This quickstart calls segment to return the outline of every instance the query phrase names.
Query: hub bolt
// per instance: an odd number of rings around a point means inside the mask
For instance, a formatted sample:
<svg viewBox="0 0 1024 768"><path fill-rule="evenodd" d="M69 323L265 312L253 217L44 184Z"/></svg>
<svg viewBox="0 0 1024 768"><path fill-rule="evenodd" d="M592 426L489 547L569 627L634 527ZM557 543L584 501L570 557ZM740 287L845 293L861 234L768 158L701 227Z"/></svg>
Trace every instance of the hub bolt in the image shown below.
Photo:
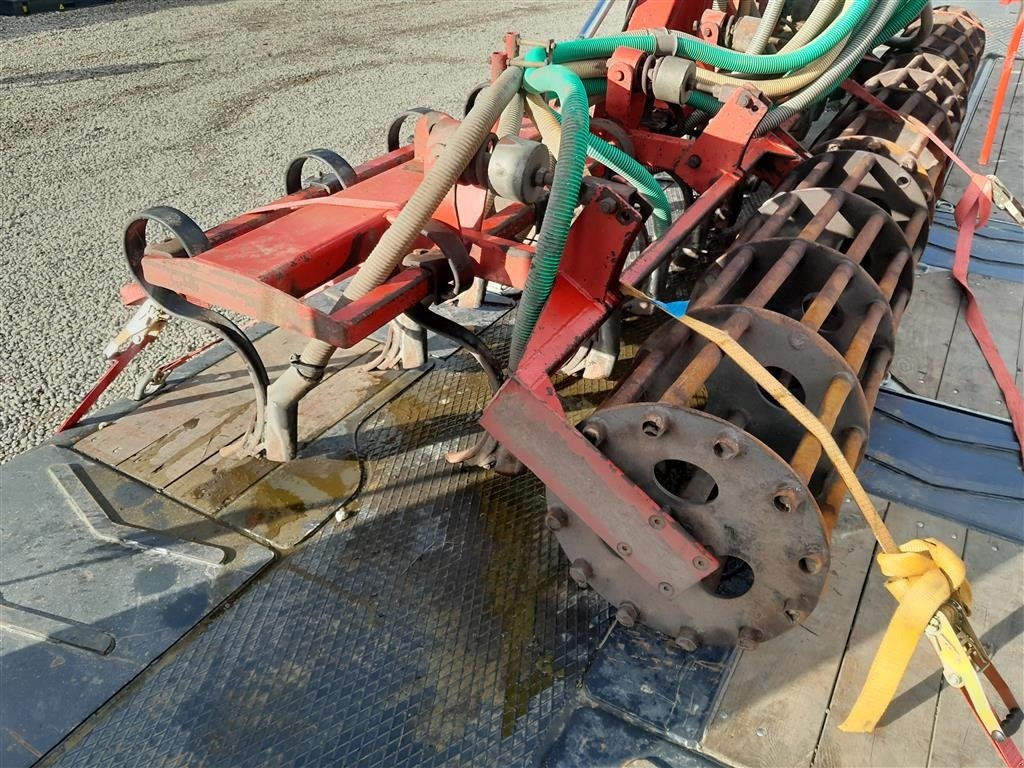
<svg viewBox="0 0 1024 768"><path fill-rule="evenodd" d="M601 445L604 440L606 434L603 425L599 422L591 422L582 427L582 433L587 440L596 447Z"/></svg>
<svg viewBox="0 0 1024 768"><path fill-rule="evenodd" d="M811 602L805 595L801 595L796 598L787 599L784 604L784 611L788 619L795 624L804 620L811 613Z"/></svg>
<svg viewBox="0 0 1024 768"><path fill-rule="evenodd" d="M625 627L633 627L639 618L639 612L637 608L633 603L627 601L620 604L616 612L616 620Z"/></svg>
<svg viewBox="0 0 1024 768"><path fill-rule="evenodd" d="M568 525L568 516L565 510L559 507L552 507L548 512L545 518L545 523L547 528L552 531L557 531Z"/></svg>
<svg viewBox="0 0 1024 768"><path fill-rule="evenodd" d="M792 488L780 488L775 493L772 500L773 505L776 510L783 513L788 513L792 512L797 508L799 501L797 493Z"/></svg>
<svg viewBox="0 0 1024 768"><path fill-rule="evenodd" d="M692 628L684 626L680 628L675 638L676 644L683 650L689 652L697 651L701 644L701 639L699 633Z"/></svg>
<svg viewBox="0 0 1024 768"><path fill-rule="evenodd" d="M721 459L727 460L736 457L740 450L740 446L737 440L732 436L727 434L723 434L716 438L712 446L714 455Z"/></svg>
<svg viewBox="0 0 1024 768"><path fill-rule="evenodd" d="M754 650L763 638L763 634L760 630L748 626L740 627L737 643L737 647L743 650Z"/></svg>
<svg viewBox="0 0 1024 768"><path fill-rule="evenodd" d="M641 427L644 434L650 437L657 438L664 434L666 430L666 419L660 414L654 413L650 413L644 416Z"/></svg>
<svg viewBox="0 0 1024 768"><path fill-rule="evenodd" d="M573 561L569 569L570 578L580 587L588 587L589 581L593 576L593 568L587 560L580 558Z"/></svg>

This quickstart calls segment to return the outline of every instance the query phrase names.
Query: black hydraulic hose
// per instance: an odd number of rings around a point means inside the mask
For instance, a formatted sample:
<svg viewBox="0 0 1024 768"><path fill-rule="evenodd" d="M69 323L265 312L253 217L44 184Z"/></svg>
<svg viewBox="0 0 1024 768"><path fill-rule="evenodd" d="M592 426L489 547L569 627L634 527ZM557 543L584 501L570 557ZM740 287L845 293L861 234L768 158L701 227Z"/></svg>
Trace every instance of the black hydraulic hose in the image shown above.
<svg viewBox="0 0 1024 768"><path fill-rule="evenodd" d="M421 303L404 312L406 316L426 329L457 344L471 354L486 374L492 393L496 393L505 380L501 365L488 346L475 334L456 322L435 313Z"/></svg>
<svg viewBox="0 0 1024 768"><path fill-rule="evenodd" d="M920 21L918 28L914 34L905 36L896 36L889 40L887 44L889 47L904 50L909 50L914 48L925 40L933 30L934 22L932 7L930 2L923 7L919 17Z"/></svg>
<svg viewBox="0 0 1024 768"><path fill-rule="evenodd" d="M637 0L630 0L626 8L624 19L622 27L622 31L625 32L628 27L637 5Z"/></svg>

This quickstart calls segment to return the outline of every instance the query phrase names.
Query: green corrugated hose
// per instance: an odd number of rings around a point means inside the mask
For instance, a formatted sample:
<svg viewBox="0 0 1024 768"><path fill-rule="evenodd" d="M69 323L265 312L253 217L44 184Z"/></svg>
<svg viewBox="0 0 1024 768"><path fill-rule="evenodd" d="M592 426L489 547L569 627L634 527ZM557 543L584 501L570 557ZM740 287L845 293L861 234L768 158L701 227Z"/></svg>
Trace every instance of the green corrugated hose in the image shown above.
<svg viewBox="0 0 1024 768"><path fill-rule="evenodd" d="M515 371L553 287L577 204L587 155L587 138L589 134L589 101L583 84L578 76L566 68L555 65L527 70L524 85L528 91L535 93L555 93L560 102L563 116L561 144L544 218L538 237L535 253L519 305L510 351L510 368Z"/></svg>
<svg viewBox="0 0 1024 768"><path fill-rule="evenodd" d="M671 206L662 186L644 166L620 149L590 133L587 139L587 155L611 170L633 185L652 207L652 220L656 237L663 235L671 223ZM548 114L560 123L562 118L558 113L545 108Z"/></svg>
<svg viewBox="0 0 1024 768"><path fill-rule="evenodd" d="M560 101L562 130L561 146L544 222L539 235L535 257L523 293L512 341L509 366L514 370L520 360L553 287L578 198L587 154L626 179L653 205L655 231L660 237L671 221L670 205L661 186L641 164L611 145L589 133L589 95L599 92L603 82L596 80L585 85L578 76L558 63L609 57L621 45L653 53L657 51L657 37L644 33L628 33L609 37L569 41L556 45L552 55L553 65L528 70L523 83L531 93L552 94ZM831 51L867 20L872 9L872 0L856 0L850 8L835 19L823 33L808 44L783 54L749 55L714 46L690 37L676 37L676 54L735 72L761 75L780 74L803 68ZM913 20L928 0L913 0L898 7L874 42L885 42ZM686 102L694 108L713 114L721 108L721 102L706 93L693 91ZM544 50L534 49L527 53L527 61L544 61Z"/></svg>
<svg viewBox="0 0 1024 768"><path fill-rule="evenodd" d="M862 24L872 9L872 0L856 0L850 8L836 18L822 34L807 44L786 53L751 55L734 51L687 36L675 36L675 54L733 72L762 75L781 74L804 67L829 52ZM608 57L621 45L649 52L657 51L657 37L644 33L628 33L609 37L568 41L555 45L552 58L554 63Z"/></svg>
<svg viewBox="0 0 1024 768"><path fill-rule="evenodd" d="M771 109L757 129L759 133L764 133L777 127L794 114L804 110L826 98L854 71L868 50L890 39L918 16L929 0L911 0L896 7L887 20L871 19L867 25L858 31L837 60L817 81L795 94L787 101ZM864 39L864 34L871 35L871 28L881 30L869 39ZM885 13L885 2L876 13Z"/></svg>

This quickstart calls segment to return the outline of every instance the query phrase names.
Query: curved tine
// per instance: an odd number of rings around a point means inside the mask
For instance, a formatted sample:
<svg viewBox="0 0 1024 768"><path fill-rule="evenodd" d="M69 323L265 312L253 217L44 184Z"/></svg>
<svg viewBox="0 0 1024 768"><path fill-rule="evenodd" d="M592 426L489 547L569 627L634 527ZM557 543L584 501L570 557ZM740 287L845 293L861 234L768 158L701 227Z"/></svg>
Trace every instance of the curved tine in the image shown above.
<svg viewBox="0 0 1024 768"><path fill-rule="evenodd" d="M463 112L464 116L468 114L472 109L479 94L491 84L489 81L485 81L474 86L467 95Z"/></svg>
<svg viewBox="0 0 1024 768"><path fill-rule="evenodd" d="M422 304L417 304L406 312L406 316L425 328L456 343L474 357L487 376L492 395L498 391L505 380L501 364L487 345L475 334L456 322L435 313ZM469 463L480 467L492 468L495 464L495 453L499 444L489 433L484 432L471 447L463 451L451 452L446 455L446 460L450 463Z"/></svg>
<svg viewBox="0 0 1024 768"><path fill-rule="evenodd" d="M302 189L302 171L307 160L312 159L320 160L328 166L334 174L337 183L330 183L326 185L329 193L333 193L351 186L357 182L357 175L353 167L340 154L328 149L318 148L309 150L295 157L289 164L285 173L285 186L286 194L292 194Z"/></svg>
<svg viewBox="0 0 1024 768"><path fill-rule="evenodd" d="M394 151L401 146L401 129L409 117L420 117L438 111L425 107L414 107L396 116L390 124L387 134L387 150L390 152Z"/></svg>
<svg viewBox="0 0 1024 768"><path fill-rule="evenodd" d="M153 221L165 227L180 241L187 256L192 257L208 249L211 245L202 229L184 213L170 206L158 206L143 211L126 226L124 234L124 249L129 268L136 280L151 299L169 314L205 327L217 333L242 359L247 369L254 392L256 408L255 419L243 443L244 450L255 450L256 444L262 437L267 388L269 384L269 378L262 360L250 339L229 319L216 311L196 306L172 290L150 284L144 277L141 263L146 247L146 231L148 222Z"/></svg>

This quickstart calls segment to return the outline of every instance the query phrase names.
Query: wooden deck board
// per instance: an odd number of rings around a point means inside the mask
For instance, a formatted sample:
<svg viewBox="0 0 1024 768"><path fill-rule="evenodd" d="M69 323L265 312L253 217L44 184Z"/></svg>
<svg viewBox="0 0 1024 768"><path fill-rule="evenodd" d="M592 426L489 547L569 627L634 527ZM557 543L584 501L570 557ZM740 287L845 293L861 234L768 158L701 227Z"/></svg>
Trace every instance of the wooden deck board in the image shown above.
<svg viewBox="0 0 1024 768"><path fill-rule="evenodd" d="M879 766L923 766L927 763L941 675L937 659L930 645L922 639L912 658L898 692L880 724L872 734L844 733L837 727L848 715L866 679L883 634L897 605L884 586L885 578L877 567L873 567L866 583L829 709L829 713L814 762L815 768L873 768ZM921 537L936 537L958 552L962 551L966 530L964 526L894 503L889 506L886 522L898 543Z"/></svg>
<svg viewBox="0 0 1024 768"><path fill-rule="evenodd" d="M236 498L280 465L262 458L225 454L219 451L210 455L166 487L166 493L204 512L212 514ZM326 379L299 403L299 445L311 441L338 421L346 416L388 381L383 375L360 370L359 365L369 359L373 352L359 357L346 358L352 364Z"/></svg>
<svg viewBox="0 0 1024 768"><path fill-rule="evenodd" d="M873 550L873 537L854 505L848 502L844 506L833 540L834 554L829 582L822 600L804 624L742 656L738 663L702 744L702 749L714 757L734 766L808 766L813 756L827 706ZM885 501L875 500L880 509L884 511Z"/></svg>
<svg viewBox="0 0 1024 768"><path fill-rule="evenodd" d="M974 607L971 622L983 644L994 651L993 660L1018 698L1024 695L1024 573L1024 546L973 530L968 532L964 556L974 596ZM939 697L937 716L929 765L938 768L996 768L1003 764L986 738L959 691L944 685ZM1006 712L1000 707L997 711L1001 717ZM989 696L994 702L996 698L989 688ZM1020 732L1015 741L1020 746Z"/></svg>
<svg viewBox="0 0 1024 768"><path fill-rule="evenodd" d="M884 588L884 578L873 563L873 540L853 509L851 513L836 537L837 555L828 595L805 624L817 634L795 630L741 657L702 741L702 751L730 766L811 766L815 768L968 767L995 768L1001 763L958 691L948 687L942 679L940 663L926 640L921 640L895 697L879 726L872 734L849 734L837 730L859 694L896 603ZM973 624L986 646L995 649L995 661L1018 696L1024 684L1024 550L1022 546L893 502L888 508L886 521L898 542L929 535L940 539L965 558L975 597Z"/></svg>
<svg viewBox="0 0 1024 768"><path fill-rule="evenodd" d="M937 395L940 400L1008 419L1008 412L997 384L967 324L962 305L956 323ZM984 314L989 328L1003 358L1013 373L1014 364L1020 358L1022 319L1024 312L1024 285L983 276L970 276L969 280Z"/></svg>
<svg viewBox="0 0 1024 768"><path fill-rule="evenodd" d="M247 373L237 356L231 355L177 386L153 397L126 416L78 441L75 449L112 467L125 462L176 428L212 411L236 406L239 402L251 402L251 389ZM278 329L256 340L255 346L272 374L280 371L299 342L299 336Z"/></svg>
<svg viewBox="0 0 1024 768"><path fill-rule="evenodd" d="M917 276L911 301L898 330L892 373L903 385L918 395L933 398L937 396L942 372L947 356L961 302L960 290L948 271L931 270Z"/></svg>
<svg viewBox="0 0 1024 768"><path fill-rule="evenodd" d="M96 440L83 446L90 437L78 444L88 454L98 444L98 452L116 452L118 469L156 488L165 488L217 454L244 434L252 418L252 395L240 361L233 356L196 378L203 380L193 385L192 381L157 397L146 406L118 421L111 429L119 429L132 438L126 450L120 435L95 433ZM285 369L291 356L304 342L303 338L287 331L277 330L263 338L257 347L272 378ZM375 346L375 342L365 341L348 350L338 350L332 359L325 378L325 384L338 371L359 359ZM224 381L237 378L239 386L224 387ZM309 400L317 400L319 396L311 395Z"/></svg>

